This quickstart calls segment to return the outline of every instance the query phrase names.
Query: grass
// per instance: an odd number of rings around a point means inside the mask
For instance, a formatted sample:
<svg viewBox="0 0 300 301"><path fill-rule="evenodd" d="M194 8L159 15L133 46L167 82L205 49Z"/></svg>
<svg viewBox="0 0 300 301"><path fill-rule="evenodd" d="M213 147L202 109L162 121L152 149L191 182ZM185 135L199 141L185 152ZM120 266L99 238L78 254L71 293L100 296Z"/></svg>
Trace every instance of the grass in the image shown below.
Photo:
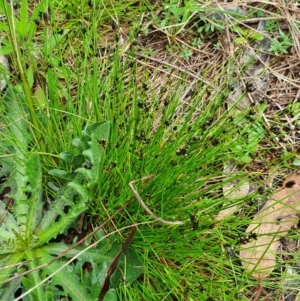
<svg viewBox="0 0 300 301"><path fill-rule="evenodd" d="M269 156L278 145L275 138L270 134L269 113L263 103L253 109L239 111L236 105L226 109L225 101L230 93L231 78L236 76L230 60L211 62L194 59L197 47L186 47L199 35L202 45L217 44L219 35L227 28L216 29L215 20L205 16L190 26L197 11L204 12L209 9L201 8L192 0L186 10L176 0L163 5L149 1L131 2L124 1L52 2L43 1L38 3L22 0L15 8L15 16L11 12L9 6L2 3L0 8L6 17L3 25L2 54L9 54L11 64L10 85L19 89L14 96L24 92L26 118L19 116L29 125L31 141L25 157L30 154L39 154L43 171L43 200L52 198L55 193L51 187L61 187L70 180L47 173L53 169L64 169L71 173L76 169L74 162L62 161L63 154L74 153L73 139L81 136L85 127L96 122L110 121L110 139L98 143L104 153L98 178L86 183L89 199L83 220L82 233L86 234L113 215L122 205L128 204L103 230L106 234L134 224L138 225L131 247L142 261L143 273L129 286L124 279L117 287L118 300L247 300L255 293L256 281L244 272L237 254L241 238L257 207L250 200L268 198L269 190L262 194L258 191L234 201L224 197L223 185L238 180L263 187L270 174L284 174L296 157L297 148L285 149L283 154L274 159ZM169 221L182 220L183 226L167 226L156 221L146 213L133 196L128 182L154 174L152 181L137 182L136 188L144 201L155 215ZM279 296L281 275L278 268L272 276L262 282L268 293ZM282 30L278 30L278 44L274 43L271 48L276 55L285 55L292 42L286 34L281 44ZM64 233L51 241L65 242L69 238L74 244L80 233L70 234L76 227L78 219L74 219ZM220 210L238 204L237 215L217 222L216 217ZM232 161L241 168L237 174L224 174L224 166ZM124 242L128 232L120 230L109 242ZM299 107L294 103L284 111L295 118L299 113ZM175 50L170 61L166 51L162 53L165 41ZM11 132L6 136L7 142L20 140ZM161 57L153 56L152 50L157 51ZM280 123L280 118L275 116L275 123ZM240 31L235 29L233 33L239 36ZM143 40L151 44L144 47ZM10 128L4 121L3 128ZM270 16L279 16L273 11ZM262 160L263 166L256 167ZM123 279L127 278L125 269Z"/></svg>

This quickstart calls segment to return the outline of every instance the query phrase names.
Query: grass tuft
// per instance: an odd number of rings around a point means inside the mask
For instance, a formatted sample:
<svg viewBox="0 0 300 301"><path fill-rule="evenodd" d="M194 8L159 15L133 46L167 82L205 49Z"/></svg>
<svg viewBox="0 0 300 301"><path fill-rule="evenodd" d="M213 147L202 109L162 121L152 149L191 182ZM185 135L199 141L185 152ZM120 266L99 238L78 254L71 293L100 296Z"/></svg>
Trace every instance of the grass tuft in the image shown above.
<svg viewBox="0 0 300 301"><path fill-rule="evenodd" d="M292 58L298 65L299 53L296 38L299 25L291 16L297 12L286 7L263 3L249 4L250 20L266 19L266 31L275 36L267 52L270 58L264 69L272 74L269 78L273 88L261 92L263 98L240 110L244 97L252 93L246 90L247 69L253 61L241 62L246 48L250 48L263 37L242 13L232 12L224 19L222 11L211 3L171 1L93 1L46 2L35 3L22 0L17 8L5 3L1 3L0 10L4 17L1 53L9 56L12 70L9 86L23 92L26 115L19 116L29 126L31 143L22 156L33 153L39 155L43 172L43 197L46 204L56 193L53 188L63 186L68 179L61 179L48 170L63 170L75 175L78 167L68 156L73 153L80 136L91 137L86 131L89 125L108 121L110 125L109 139L98 141L99 148L103 153L96 179L80 179L87 199L86 210L79 220L75 218L55 242L65 242L69 232L81 222L81 232L86 234L124 207L103 230L109 233L137 223L138 227L130 248L136 252L143 263L143 273L131 285L126 285L126 273L116 289L119 300L247 300L253 296L257 283L244 272L237 254L245 231L257 209L273 192L265 187L276 185L299 158L297 154L299 135L297 130L299 113L296 90L299 86L295 72L281 74L280 60ZM233 182L248 183L254 190L243 198L233 199L225 197L224 186ZM263 284L265 293L280 298L284 287L278 287L282 276L278 262L278 269ZM149 215L134 196L129 183L136 180L135 188L146 205L155 216L171 222L180 221L184 224L167 226ZM4 144L17 143L20 138L10 130L1 133ZM236 214L221 220L215 219L220 211L237 205ZM110 244L124 242L123 231L111 236ZM232 92L239 85L243 92L232 104ZM237 173L227 173L224 169L229 164L237 165ZM281 99L285 79L289 79L289 92ZM84 151L84 168L88 169L90 156ZM10 120L2 118L1 127L10 129ZM32 277L36 283L47 275L35 273ZM81 269L83 283L88 283L84 275L89 269ZM282 28L282 18L287 23L288 32ZM75 243L77 238L72 233L70 240ZM23 287L30 286L26 277ZM278 92L278 98L273 97L274 89ZM1 152L2 161L8 155ZM11 177L2 171L1 177ZM5 109L1 103L0 112L4 113ZM43 294L41 287L35 294ZM78 146L76 155L82 155ZM1 187L1 197L6 194ZM140 180L151 175L152 179ZM293 127L293 134L287 133ZM22 287L20 280L16 287Z"/></svg>

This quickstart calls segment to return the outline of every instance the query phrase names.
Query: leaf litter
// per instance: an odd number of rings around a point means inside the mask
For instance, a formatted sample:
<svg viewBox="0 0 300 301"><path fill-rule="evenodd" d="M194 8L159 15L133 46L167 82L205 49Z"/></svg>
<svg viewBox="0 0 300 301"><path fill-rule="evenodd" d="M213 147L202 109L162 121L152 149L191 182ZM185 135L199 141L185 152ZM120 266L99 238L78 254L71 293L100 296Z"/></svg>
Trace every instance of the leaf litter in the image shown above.
<svg viewBox="0 0 300 301"><path fill-rule="evenodd" d="M242 182L238 179L236 180L228 183L224 183L223 188L222 186L224 196L231 202L235 203L236 200L241 199L245 197L249 194L251 193L251 189L250 184L247 180ZM231 216L238 210L239 206L237 205L227 206L229 205L225 204L224 203L223 208L216 217L216 220L222 220ZM224 165L224 170L223 174L226 175L233 175L238 174L239 170L238 166L234 163L232 162L228 162L230 163Z"/></svg>
<svg viewBox="0 0 300 301"><path fill-rule="evenodd" d="M293 174L285 180L281 189L274 193L274 195L268 200L264 206L254 217L246 232L248 234L256 233L257 239L246 243L241 246L240 252L240 256L242 260L242 264L246 271L254 278L260 281L269 275L273 270L276 264L276 251L281 244L280 239L286 235L292 227L297 225L298 221L297 213L300 211L300 175L296 174Z"/></svg>

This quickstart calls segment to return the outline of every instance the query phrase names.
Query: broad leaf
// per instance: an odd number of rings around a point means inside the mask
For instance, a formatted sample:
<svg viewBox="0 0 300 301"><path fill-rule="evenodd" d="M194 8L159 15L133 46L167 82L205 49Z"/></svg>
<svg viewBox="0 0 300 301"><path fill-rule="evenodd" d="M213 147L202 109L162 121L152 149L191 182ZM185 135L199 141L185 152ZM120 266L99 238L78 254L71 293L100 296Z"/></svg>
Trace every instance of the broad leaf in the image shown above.
<svg viewBox="0 0 300 301"><path fill-rule="evenodd" d="M255 233L258 238L241 246L240 254L244 268L256 279L260 280L268 276L274 268L276 263L276 252L281 243L280 242L280 238L286 235L293 225L297 225L298 221L297 214L300 209L300 175L294 174L285 180L283 184L283 188L276 192L272 197L254 217L251 223L245 233Z"/></svg>

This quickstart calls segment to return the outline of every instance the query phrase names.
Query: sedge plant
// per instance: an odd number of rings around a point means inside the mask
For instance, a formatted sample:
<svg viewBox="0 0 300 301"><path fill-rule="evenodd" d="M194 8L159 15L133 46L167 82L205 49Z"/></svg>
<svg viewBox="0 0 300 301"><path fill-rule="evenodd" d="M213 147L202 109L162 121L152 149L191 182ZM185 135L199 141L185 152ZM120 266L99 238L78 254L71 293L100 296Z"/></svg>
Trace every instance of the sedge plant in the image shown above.
<svg viewBox="0 0 300 301"><path fill-rule="evenodd" d="M238 174L224 176L224 165L231 161L244 166L250 164L265 133L262 118L258 116L254 123L246 118L247 113L238 111L233 107L224 111L224 103L230 91L226 88L213 90L199 78L192 83L187 73L180 72L174 76L171 66L164 64L163 69L167 77L159 87L151 84L159 82L161 74L157 68L141 69L137 59L140 48L132 46L125 54L119 42L100 48L109 31L107 24L112 21L118 24L132 20L139 21L142 10L149 9L150 4L144 0L139 7L118 2L89 1L78 8L71 3L52 5L42 1L28 17L25 12L29 5L25 0L21 4L22 20L33 28L25 49L20 55L29 90L24 94L24 80L13 76L9 88L2 97L1 164L1 192L8 204L1 202L1 299L12 300L24 293L29 300L97 300L107 269L120 249L120 243L124 241L120 229L140 222L131 246L122 258L110 282L110 289L105 300L235 300L247 295L254 281L243 273L239 259L235 254L239 239L255 205L243 209L251 196L233 202L224 197L222 189L224 183L248 177L245 169ZM70 250L64 239L70 230L76 228L83 213L84 229L96 227L107 219L113 222L81 245ZM182 225L165 225L148 214L140 205L129 186L135 180L135 188L144 202L156 216L172 222L181 221ZM241 218L232 217L216 223L215 217L224 205L228 207L238 205L241 210ZM23 37L17 29L19 19L10 11L10 17L16 19L14 31L7 30L7 37L15 35L17 43ZM10 38L5 40L7 52L16 60ZM221 73L218 79L221 86L229 86ZM32 112L28 101L28 93L35 103ZM112 215L124 204L129 204L112 219ZM104 234L118 232L108 240ZM100 241L94 248L85 249L94 242ZM192 101L185 98L192 90ZM151 175L151 181L141 181ZM35 125L34 118L42 125ZM86 268L88 262L93 269ZM70 243L75 246L76 239Z"/></svg>

